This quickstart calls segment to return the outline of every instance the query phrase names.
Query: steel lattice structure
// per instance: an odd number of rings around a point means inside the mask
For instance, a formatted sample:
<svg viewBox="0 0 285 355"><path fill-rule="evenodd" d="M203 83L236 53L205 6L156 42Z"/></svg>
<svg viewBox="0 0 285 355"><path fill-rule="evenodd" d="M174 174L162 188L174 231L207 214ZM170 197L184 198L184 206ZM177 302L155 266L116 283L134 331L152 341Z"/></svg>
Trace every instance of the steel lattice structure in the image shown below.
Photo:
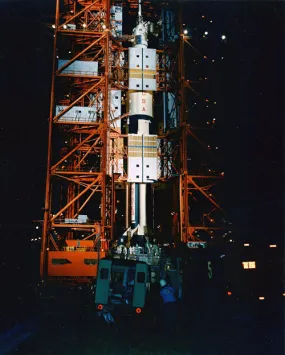
<svg viewBox="0 0 285 355"><path fill-rule="evenodd" d="M41 259L41 277L66 279L75 278L88 279L96 276L98 259L102 258L110 247L110 242L116 237L116 225L118 206L117 194L125 194L128 201L130 193L126 163L128 156L128 126L129 112L125 93L128 89L128 54L126 44L134 38L130 35L123 34L120 11L128 11L129 15L137 15L138 0L118 1L114 4L109 0L56 0L55 22L52 27L54 36L53 72L52 76L45 203ZM185 90L189 85L185 78L184 47L186 37L183 33L182 16L180 12L180 36L176 32L177 17L174 12L169 10L166 3L152 5L152 3L144 1L144 13L149 20L160 22L161 31L157 41L156 77L157 87L154 99L154 109L158 113L157 126L157 151L159 176L152 186L153 204L155 204L154 191L172 185L171 189L165 189L169 195L173 194L173 207L177 210L179 223L174 226L172 234L176 241L187 242L189 238L194 239L194 231L208 227L202 226L192 226L189 221L189 196L196 190L202 193L218 208L216 203L199 184L199 176L190 175L187 166L187 139L189 132L186 114L186 98ZM130 209L126 203L123 226L126 230L130 224Z"/></svg>

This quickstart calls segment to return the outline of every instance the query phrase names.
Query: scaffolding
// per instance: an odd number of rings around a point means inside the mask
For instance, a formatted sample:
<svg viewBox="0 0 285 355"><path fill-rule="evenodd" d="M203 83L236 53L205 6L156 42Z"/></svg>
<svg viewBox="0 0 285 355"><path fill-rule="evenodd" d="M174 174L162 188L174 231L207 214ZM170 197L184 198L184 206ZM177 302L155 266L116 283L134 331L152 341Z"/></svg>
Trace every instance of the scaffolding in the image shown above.
<svg viewBox="0 0 285 355"><path fill-rule="evenodd" d="M51 279L78 279L86 281L96 277L98 262L111 247L110 243L116 238L116 227L118 203L117 194L124 193L127 199L130 193L126 164L128 157L127 139L128 133L128 107L126 101L126 92L128 88L128 58L127 43L133 40L132 35L122 33L123 11L128 11L128 16L137 15L138 2L130 0L113 3L109 0L56 0L55 23L50 25L54 35L53 62L49 123L47 169L41 257L41 277ZM191 225L189 218L189 198L195 190L203 194L217 208L221 208L200 184L199 176L190 175L187 165L187 145L189 130L186 114L186 89L189 85L185 78L184 47L187 36L183 34L182 13L177 11L176 5L171 9L163 3L153 5L149 2L144 2L144 14L149 21L157 38L156 95L154 99L154 109L156 113L157 137L158 177L153 186L153 210L155 202L155 190L165 189L166 193L172 196L173 209L177 218L172 233L176 242L186 242L195 240L195 230L207 229L206 225L197 226ZM124 229L129 227L130 212L126 206L124 217ZM161 27L156 35L155 22ZM180 26L177 32L177 22Z"/></svg>

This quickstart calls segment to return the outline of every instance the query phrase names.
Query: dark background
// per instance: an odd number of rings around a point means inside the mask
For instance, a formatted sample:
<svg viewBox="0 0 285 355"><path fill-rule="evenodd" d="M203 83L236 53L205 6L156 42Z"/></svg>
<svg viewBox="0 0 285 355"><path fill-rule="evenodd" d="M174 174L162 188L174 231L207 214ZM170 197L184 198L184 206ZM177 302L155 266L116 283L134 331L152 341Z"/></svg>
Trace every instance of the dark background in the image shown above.
<svg viewBox="0 0 285 355"><path fill-rule="evenodd" d="M218 122L210 132L196 131L206 145L219 146L218 152L213 152L209 161L226 173L220 200L227 212L227 216L236 231L236 242L248 240L258 243L283 242L282 228L283 166L282 158L283 140L283 93L284 74L283 70L284 52L283 48L284 34L284 4L280 2L190 2L184 1L184 21L192 37L191 42L209 60L204 60L189 49L186 50L186 62L199 61L186 72L190 80L199 81L199 77L208 77L207 81L201 81L193 86L201 95L197 98L189 92L189 102L197 102L197 109L190 105L189 123L204 123L215 116ZM1 203L0 226L2 268L7 276L7 265L14 266L21 270L31 261L28 252L31 248L30 240L36 230L31 221L42 218L43 213L47 139L52 58L52 32L45 26L45 22L53 23L52 19L55 9L55 1L6 1L0 2L1 22L0 60L1 68L1 102L0 147L1 151L0 188ZM206 109L203 97L218 102ZM227 43L223 43L220 38L223 33L227 35ZM205 30L209 32L208 39L202 37Z"/></svg>

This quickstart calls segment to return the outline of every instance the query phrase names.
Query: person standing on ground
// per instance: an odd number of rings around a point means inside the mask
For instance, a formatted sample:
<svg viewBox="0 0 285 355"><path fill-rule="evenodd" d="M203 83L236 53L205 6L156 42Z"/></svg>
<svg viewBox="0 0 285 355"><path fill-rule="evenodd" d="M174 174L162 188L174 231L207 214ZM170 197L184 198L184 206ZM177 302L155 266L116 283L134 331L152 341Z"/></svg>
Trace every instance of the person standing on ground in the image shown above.
<svg viewBox="0 0 285 355"><path fill-rule="evenodd" d="M177 305L177 299L176 297L174 288L170 285L163 279L161 279L160 282L161 289L160 290L160 295L163 303L161 315L161 328L163 329L164 333L166 336L171 334L177 330L177 316L178 312Z"/></svg>

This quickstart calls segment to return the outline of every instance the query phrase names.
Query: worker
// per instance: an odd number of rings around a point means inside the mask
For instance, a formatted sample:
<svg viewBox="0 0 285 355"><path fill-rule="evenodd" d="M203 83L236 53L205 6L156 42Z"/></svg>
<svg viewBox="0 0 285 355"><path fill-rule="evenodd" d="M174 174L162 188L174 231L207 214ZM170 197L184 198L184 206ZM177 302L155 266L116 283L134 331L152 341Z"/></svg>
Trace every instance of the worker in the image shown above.
<svg viewBox="0 0 285 355"><path fill-rule="evenodd" d="M174 288L170 285L163 279L161 279L160 282L160 294L163 303L161 315L161 327L166 337L177 330L177 315L178 311L177 306L177 299L176 297Z"/></svg>

